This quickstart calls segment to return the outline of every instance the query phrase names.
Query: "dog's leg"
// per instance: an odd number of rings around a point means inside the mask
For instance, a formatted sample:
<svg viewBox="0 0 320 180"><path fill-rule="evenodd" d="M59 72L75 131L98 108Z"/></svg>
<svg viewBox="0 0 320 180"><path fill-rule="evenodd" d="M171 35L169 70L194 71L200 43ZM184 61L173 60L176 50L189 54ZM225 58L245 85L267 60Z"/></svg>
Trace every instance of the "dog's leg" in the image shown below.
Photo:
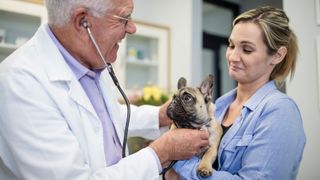
<svg viewBox="0 0 320 180"><path fill-rule="evenodd" d="M222 134L222 129L219 123L218 123L214 120L212 120L210 125L212 125L208 128L210 135L209 139L210 143L210 147L205 153L202 158L198 167L198 174L199 174L203 177L207 177L211 175L212 173L212 166L214 162L216 159L218 153L218 149L220 141Z"/></svg>
<svg viewBox="0 0 320 180"><path fill-rule="evenodd" d="M170 129L168 130L173 130L177 128L175 124L172 123L170 126Z"/></svg>

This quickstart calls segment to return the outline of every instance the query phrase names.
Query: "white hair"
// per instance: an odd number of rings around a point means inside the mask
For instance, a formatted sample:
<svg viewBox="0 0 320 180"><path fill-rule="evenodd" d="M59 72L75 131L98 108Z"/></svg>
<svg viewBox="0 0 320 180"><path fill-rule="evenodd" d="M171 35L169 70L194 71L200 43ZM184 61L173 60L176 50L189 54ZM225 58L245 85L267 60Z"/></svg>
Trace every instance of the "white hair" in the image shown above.
<svg viewBox="0 0 320 180"><path fill-rule="evenodd" d="M49 24L51 24L60 27L68 23L71 17L73 10L79 7L84 7L88 9L89 13L90 13L94 16L99 17L105 14L109 10L113 8L112 6L113 6L112 0L45 0L45 4L47 9L48 14L48 18Z"/></svg>

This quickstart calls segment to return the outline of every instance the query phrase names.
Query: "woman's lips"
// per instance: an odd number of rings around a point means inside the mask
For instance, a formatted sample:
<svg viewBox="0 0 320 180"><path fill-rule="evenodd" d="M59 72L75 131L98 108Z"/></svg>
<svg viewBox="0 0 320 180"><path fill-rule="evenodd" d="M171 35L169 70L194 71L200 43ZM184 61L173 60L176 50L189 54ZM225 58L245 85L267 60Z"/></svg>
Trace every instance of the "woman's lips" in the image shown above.
<svg viewBox="0 0 320 180"><path fill-rule="evenodd" d="M243 70L243 68L238 66L232 65L230 65L230 69L235 70Z"/></svg>

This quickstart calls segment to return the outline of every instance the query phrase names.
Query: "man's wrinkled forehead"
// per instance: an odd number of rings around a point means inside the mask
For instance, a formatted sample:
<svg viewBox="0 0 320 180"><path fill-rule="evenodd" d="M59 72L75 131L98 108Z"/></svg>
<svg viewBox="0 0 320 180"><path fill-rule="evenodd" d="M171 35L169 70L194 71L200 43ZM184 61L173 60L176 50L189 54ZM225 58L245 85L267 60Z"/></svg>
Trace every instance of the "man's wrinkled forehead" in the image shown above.
<svg viewBox="0 0 320 180"><path fill-rule="evenodd" d="M132 0L112 0L113 2L113 10L111 10L119 13L124 13L131 14L133 10L134 7L133 2Z"/></svg>

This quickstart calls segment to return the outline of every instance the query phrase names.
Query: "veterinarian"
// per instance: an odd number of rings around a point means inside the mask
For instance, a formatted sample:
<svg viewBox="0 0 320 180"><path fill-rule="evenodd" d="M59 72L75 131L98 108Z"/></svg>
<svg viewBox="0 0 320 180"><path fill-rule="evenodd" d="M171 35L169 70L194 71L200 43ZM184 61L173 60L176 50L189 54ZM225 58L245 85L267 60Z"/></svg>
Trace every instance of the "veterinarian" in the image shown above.
<svg viewBox="0 0 320 180"><path fill-rule="evenodd" d="M30 41L16 51L0 64L0 70L0 172L0 179L76 180L99 179L130 179L147 180L158 179L163 165L172 160L190 158L203 147L208 146L208 132L196 130L177 130L168 132L164 134L149 146L130 156L122 157L122 149L127 112L125 105L120 105L115 94L117 90L109 73L113 75L110 63L116 61L119 43L126 35L135 33L136 27L130 16L133 10L133 0L47 0L46 5L48 12L48 23L41 26ZM145 106L137 107L131 106L131 113L129 134L159 137L159 126L166 126L171 123L166 114L167 105L160 107Z"/></svg>
<svg viewBox="0 0 320 180"><path fill-rule="evenodd" d="M213 164L214 169L211 176L205 179L223 180L228 179L291 180L296 178L306 142L306 138L299 109L294 100L278 90L276 85L284 85L285 79L290 72L292 78L295 68L298 48L296 36L289 26L289 19L283 10L270 7L263 7L247 11L237 17L233 22L233 29L229 38L229 45L226 52L229 76L237 82L237 87L216 100L216 108L215 117L221 122L224 132L218 152L218 160ZM191 159L178 162L173 168L185 179L202 179L195 173L199 160L196 156Z"/></svg>

